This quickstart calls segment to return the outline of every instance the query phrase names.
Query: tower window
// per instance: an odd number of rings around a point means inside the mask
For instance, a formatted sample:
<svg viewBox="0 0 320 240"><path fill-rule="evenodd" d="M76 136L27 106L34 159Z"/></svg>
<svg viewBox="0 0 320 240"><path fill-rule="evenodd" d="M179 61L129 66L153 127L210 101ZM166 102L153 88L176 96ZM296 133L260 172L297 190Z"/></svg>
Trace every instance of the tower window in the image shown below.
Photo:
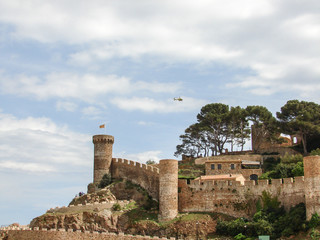
<svg viewBox="0 0 320 240"><path fill-rule="evenodd" d="M211 170L214 170L215 168L215 164L211 164Z"/></svg>

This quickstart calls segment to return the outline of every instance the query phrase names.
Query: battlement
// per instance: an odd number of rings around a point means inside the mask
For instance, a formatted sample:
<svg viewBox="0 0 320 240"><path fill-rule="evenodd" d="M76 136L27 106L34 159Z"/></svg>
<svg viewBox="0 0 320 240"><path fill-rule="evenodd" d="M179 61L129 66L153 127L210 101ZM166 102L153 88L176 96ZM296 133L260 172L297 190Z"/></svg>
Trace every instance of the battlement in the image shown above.
<svg viewBox="0 0 320 240"><path fill-rule="evenodd" d="M119 158L113 158L112 161L111 173L113 178L120 178L129 180L134 183L139 185L145 189L155 200L159 200L159 168L140 163L125 159Z"/></svg>
<svg viewBox="0 0 320 240"><path fill-rule="evenodd" d="M130 160L119 158L112 158L113 163L118 164L123 164L128 166L126 167L129 167L137 169L137 171L141 170L141 169L149 171L155 174L159 174L159 168L137 162L132 161Z"/></svg>
<svg viewBox="0 0 320 240"><path fill-rule="evenodd" d="M93 143L102 142L104 142L112 144L114 143L114 137L110 135L96 135L94 136L93 137Z"/></svg>
<svg viewBox="0 0 320 240"><path fill-rule="evenodd" d="M106 239L115 240L119 239L126 240L144 240L151 239L164 240L168 240L168 238L161 238L156 236L150 237L152 236L133 235L125 234L122 232L117 233L105 231L106 232L89 231L85 231L61 228L57 229L51 229L41 228L43 229L36 228L30 229L32 228L20 228L7 227L3 228L0 228L0 238L19 239L39 239L43 240L60 239L64 239L75 240L79 239L88 240L101 240ZM170 240L174 240L177 238L171 237Z"/></svg>
<svg viewBox="0 0 320 240"><path fill-rule="evenodd" d="M183 187L187 186L189 188L193 190L198 191L209 190L207 191L216 190L225 190L232 187L233 189L250 188L252 191L255 188L259 189L264 188L266 189L274 187L291 188L302 188L304 184L304 178L302 175L301 177L289 178L279 179L263 180L259 180L256 182L253 180L248 180L241 184L241 182L233 180L213 180L209 181L191 180L189 185L186 180L179 180L179 186Z"/></svg>

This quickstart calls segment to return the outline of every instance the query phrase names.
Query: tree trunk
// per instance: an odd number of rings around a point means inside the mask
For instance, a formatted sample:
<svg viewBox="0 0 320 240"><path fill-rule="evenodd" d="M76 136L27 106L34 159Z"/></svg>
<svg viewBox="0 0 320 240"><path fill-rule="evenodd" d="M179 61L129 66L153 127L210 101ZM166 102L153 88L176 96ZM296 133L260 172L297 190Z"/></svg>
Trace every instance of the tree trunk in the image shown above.
<svg viewBox="0 0 320 240"><path fill-rule="evenodd" d="M301 137L303 146L304 154L305 155L307 155L308 151L307 153L307 145L306 134L303 134L302 132Z"/></svg>

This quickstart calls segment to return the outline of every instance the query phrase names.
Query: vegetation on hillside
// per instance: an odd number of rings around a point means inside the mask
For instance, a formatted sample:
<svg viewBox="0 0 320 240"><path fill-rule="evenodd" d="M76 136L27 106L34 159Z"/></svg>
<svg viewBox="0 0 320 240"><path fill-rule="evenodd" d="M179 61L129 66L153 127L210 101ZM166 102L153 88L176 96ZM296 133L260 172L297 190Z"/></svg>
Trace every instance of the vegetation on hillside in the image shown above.
<svg viewBox="0 0 320 240"><path fill-rule="evenodd" d="M107 173L109 174L104 174L99 184L98 185L99 188L101 189L106 187L112 183L112 179L111 174Z"/></svg>
<svg viewBox="0 0 320 240"><path fill-rule="evenodd" d="M300 231L306 231L320 225L320 219L317 214L313 215L310 221L306 221L306 212L305 205L301 203L291 208L287 213L276 197L272 197L268 192L263 192L261 199L262 203L262 207L257 211L252 220L241 218L231 221L219 221L217 225L217 233L230 236L238 236L234 239L248 239L245 237L256 237L259 235L269 235L273 240L282 236L288 237L295 234Z"/></svg>
<svg viewBox="0 0 320 240"><path fill-rule="evenodd" d="M264 173L258 178L261 179L273 179L286 178L299 176L303 176L304 174L303 160L303 156L299 154L295 155L291 155L287 154L283 157L279 158L271 157L264 160L264 163L262 167Z"/></svg>
<svg viewBox="0 0 320 240"><path fill-rule="evenodd" d="M179 166L178 177L180 179L194 179L202 175L205 175L205 167L202 163L202 165L196 165L195 163L195 159L192 159L192 160L184 162L182 161L179 162Z"/></svg>

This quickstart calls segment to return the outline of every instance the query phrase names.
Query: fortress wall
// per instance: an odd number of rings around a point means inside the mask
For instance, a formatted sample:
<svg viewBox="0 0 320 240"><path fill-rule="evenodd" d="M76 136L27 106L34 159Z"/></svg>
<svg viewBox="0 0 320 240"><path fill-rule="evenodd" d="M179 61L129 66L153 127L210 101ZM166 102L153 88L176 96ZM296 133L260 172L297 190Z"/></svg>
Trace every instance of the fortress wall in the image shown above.
<svg viewBox="0 0 320 240"><path fill-rule="evenodd" d="M159 200L159 170L158 168L136 162L118 158L113 158L112 161L111 173L113 178L121 178L130 180L134 183L139 185L148 191L148 192L155 200Z"/></svg>
<svg viewBox="0 0 320 240"><path fill-rule="evenodd" d="M65 231L65 229L53 230L48 231L45 229L43 230L0 230L0 239L15 240L17 239L22 240L144 240L149 239L168 240L167 238L163 238L146 236L142 236L136 235L137 236L130 235L126 235L122 233L116 234L117 233L101 232L103 233L95 232L87 232L89 231L84 232L78 231L74 232L70 231ZM170 238L172 240L176 238Z"/></svg>
<svg viewBox="0 0 320 240"><path fill-rule="evenodd" d="M203 184L199 182L195 181L190 183L190 185L186 185L186 180L179 180L179 186L178 190L179 194L179 212L218 212L230 215L236 217L249 217L251 214L252 206L249 206L247 199L244 196L244 194L239 194L238 186L237 182L221 181L209 181ZM234 185L229 185L232 183Z"/></svg>
<svg viewBox="0 0 320 240"><path fill-rule="evenodd" d="M186 180L179 180L179 211L184 212L221 212L236 217L251 217L256 211L256 203L261 197L263 191L269 192L272 196L277 196L282 205L287 209L305 201L304 192L304 177L297 177L294 179L290 178L284 179L272 179L272 181L264 180L258 180L257 184L253 181L245 181L245 185L241 185L239 181L232 181L224 180L200 182L194 180L187 184Z"/></svg>

